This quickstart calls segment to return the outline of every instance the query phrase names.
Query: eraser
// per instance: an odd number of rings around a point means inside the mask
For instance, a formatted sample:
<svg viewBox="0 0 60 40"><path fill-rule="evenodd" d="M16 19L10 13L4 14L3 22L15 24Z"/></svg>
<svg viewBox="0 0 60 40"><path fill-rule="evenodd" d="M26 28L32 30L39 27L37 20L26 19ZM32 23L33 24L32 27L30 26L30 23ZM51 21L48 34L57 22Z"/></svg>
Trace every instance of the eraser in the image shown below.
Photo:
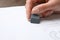
<svg viewBox="0 0 60 40"><path fill-rule="evenodd" d="M39 24L40 22L40 16L36 14L32 14L31 17L30 22L33 23Z"/></svg>

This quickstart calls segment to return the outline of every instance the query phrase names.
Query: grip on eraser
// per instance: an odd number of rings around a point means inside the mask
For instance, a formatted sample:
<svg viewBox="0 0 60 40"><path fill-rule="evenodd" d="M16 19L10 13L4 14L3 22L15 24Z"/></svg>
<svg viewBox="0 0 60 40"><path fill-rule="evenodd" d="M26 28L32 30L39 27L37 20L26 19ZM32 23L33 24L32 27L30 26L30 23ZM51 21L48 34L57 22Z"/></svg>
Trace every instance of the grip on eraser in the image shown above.
<svg viewBox="0 0 60 40"><path fill-rule="evenodd" d="M40 22L40 16L36 14L32 14L31 17L30 21L31 23L35 23L39 24Z"/></svg>

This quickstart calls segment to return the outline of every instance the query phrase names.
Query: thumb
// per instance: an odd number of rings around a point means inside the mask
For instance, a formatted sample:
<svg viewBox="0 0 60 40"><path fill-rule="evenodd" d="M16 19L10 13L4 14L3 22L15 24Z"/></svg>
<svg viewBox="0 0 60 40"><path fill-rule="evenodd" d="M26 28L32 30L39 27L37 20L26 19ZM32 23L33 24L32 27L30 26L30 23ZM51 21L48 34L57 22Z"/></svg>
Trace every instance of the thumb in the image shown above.
<svg viewBox="0 0 60 40"><path fill-rule="evenodd" d="M54 8L55 4L53 0L50 1L49 1L46 3L40 4L34 7L33 6L32 13L42 13L48 10L52 10Z"/></svg>

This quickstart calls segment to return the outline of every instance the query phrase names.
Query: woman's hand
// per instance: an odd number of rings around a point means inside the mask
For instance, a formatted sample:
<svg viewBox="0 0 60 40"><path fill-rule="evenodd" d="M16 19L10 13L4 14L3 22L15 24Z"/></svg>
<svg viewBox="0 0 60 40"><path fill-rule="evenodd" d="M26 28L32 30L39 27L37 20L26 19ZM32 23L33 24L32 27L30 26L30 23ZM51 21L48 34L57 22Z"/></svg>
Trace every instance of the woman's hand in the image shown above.
<svg viewBox="0 0 60 40"><path fill-rule="evenodd" d="M53 11L60 11L60 0L45 0L46 1L46 3L43 3L36 6L34 6L35 5L35 3L41 3L42 2L42 0L26 0L26 13L27 13L27 17L29 21L29 20L32 13L35 13L41 15L41 17L46 17L46 16L50 16L53 13ZM44 0L43 1L44 1Z"/></svg>

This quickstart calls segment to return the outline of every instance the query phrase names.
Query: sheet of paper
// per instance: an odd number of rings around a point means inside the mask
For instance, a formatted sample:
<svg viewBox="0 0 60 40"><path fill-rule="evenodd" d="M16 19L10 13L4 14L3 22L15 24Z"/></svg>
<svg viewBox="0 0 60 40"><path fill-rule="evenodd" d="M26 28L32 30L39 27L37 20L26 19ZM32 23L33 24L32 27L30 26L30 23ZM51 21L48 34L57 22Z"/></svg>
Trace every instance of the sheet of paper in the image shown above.
<svg viewBox="0 0 60 40"><path fill-rule="evenodd" d="M18 6L16 7L12 7L4 8L0 8L0 40L60 40L60 15L59 14L53 15L50 17L46 18L40 21L42 22L39 24L33 24L27 21L26 16L26 11L24 6Z"/></svg>

